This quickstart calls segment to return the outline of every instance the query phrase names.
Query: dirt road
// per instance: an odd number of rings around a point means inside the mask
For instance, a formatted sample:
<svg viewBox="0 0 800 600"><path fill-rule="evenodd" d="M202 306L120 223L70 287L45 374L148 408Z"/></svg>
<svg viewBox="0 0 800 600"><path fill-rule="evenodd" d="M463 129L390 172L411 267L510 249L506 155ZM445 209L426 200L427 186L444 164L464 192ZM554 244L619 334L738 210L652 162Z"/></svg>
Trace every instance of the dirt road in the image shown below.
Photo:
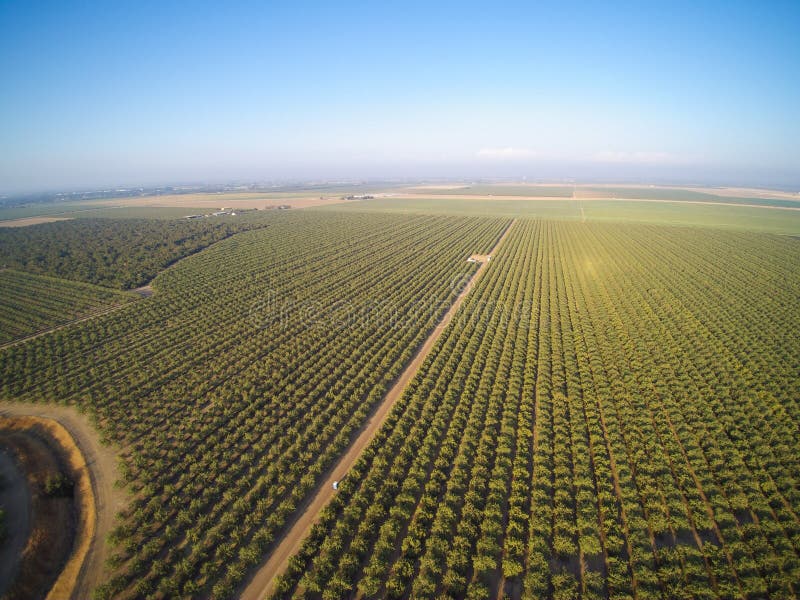
<svg viewBox="0 0 800 600"><path fill-rule="evenodd" d="M49 418L58 422L71 434L82 453L89 468L96 506L96 527L93 539L71 597L75 599L91 598L91 591L103 582L104 564L110 553L105 541L107 535L114 526L114 516L125 504L126 496L124 491L113 486L118 476L116 464L116 455L113 449L101 444L98 435L86 417L73 408L54 405L0 402L0 414L8 417L19 416L35 416Z"/></svg>
<svg viewBox="0 0 800 600"><path fill-rule="evenodd" d="M333 482L342 479L354 464L366 446L371 442L411 379L415 375L425 359L463 302L473 285L479 280L486 268L491 262L484 260L467 285L465 285L437 326L416 353L387 393L381 403L363 426L358 436L351 444L335 465L328 471L328 475L316 488L303 513L299 515L271 553L267 561L253 576L240 597L244 600L260 600L271 593L275 578L286 570L289 560L299 549L322 511L334 495ZM512 221L489 253L493 255L501 245L513 227Z"/></svg>

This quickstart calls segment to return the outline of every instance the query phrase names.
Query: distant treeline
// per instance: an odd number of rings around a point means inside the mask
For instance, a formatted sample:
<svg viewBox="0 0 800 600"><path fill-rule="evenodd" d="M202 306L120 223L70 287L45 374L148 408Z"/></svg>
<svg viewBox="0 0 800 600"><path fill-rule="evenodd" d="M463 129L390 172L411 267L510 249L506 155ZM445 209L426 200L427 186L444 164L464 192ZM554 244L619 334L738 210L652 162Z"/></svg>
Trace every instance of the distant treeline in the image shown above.
<svg viewBox="0 0 800 600"><path fill-rule="evenodd" d="M121 289L130 289L143 285L170 264L232 234L263 226L263 222L254 220L218 221L159 220L137 219L77 219L18 228L0 228L0 266L56 276Z"/></svg>

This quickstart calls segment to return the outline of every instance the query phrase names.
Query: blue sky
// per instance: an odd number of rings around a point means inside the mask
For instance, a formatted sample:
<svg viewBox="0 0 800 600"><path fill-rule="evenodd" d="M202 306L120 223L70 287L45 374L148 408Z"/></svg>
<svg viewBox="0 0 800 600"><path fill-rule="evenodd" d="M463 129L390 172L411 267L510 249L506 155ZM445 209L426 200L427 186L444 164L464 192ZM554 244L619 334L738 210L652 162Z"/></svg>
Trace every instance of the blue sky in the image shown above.
<svg viewBox="0 0 800 600"><path fill-rule="evenodd" d="M11 191L179 182L357 177L502 177L610 179L652 178L661 180L800 185L800 2L531 3L336 3L0 2L0 190Z"/></svg>

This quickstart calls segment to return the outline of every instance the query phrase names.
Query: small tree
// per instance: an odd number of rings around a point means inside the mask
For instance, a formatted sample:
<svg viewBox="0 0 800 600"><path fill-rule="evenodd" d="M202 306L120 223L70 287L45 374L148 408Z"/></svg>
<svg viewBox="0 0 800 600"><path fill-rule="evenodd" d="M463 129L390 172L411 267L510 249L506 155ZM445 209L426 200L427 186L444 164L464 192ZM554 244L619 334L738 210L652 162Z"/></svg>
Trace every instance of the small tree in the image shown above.
<svg viewBox="0 0 800 600"><path fill-rule="evenodd" d="M73 482L62 473L48 475L44 483L43 489L46 496L51 497L64 497L72 494L73 486Z"/></svg>

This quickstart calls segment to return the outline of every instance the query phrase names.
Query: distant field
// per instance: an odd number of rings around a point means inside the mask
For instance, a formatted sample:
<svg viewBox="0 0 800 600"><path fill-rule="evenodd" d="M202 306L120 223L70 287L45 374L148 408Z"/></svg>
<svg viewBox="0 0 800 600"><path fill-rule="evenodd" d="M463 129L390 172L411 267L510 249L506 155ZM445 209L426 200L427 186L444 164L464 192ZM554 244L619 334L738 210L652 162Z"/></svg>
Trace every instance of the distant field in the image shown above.
<svg viewBox="0 0 800 600"><path fill-rule="evenodd" d="M720 197L711 192L672 188L648 187L631 187L627 186L615 187L600 186L596 187L585 187L581 186L576 188L576 197L595 198L652 199L676 200L719 201Z"/></svg>
<svg viewBox="0 0 800 600"><path fill-rule="evenodd" d="M4 268L0 273L0 345L65 323L112 306L132 301L137 297L133 294L121 292L89 284L32 274Z"/></svg>
<svg viewBox="0 0 800 600"><path fill-rule="evenodd" d="M0 221L5 221L26 218L35 216L60 215L78 210L84 207L73 204L68 204L54 203L52 204L36 204L28 206L21 206L6 208L0 208Z"/></svg>
<svg viewBox="0 0 800 600"><path fill-rule="evenodd" d="M303 208L314 206L343 203L342 195L326 193L314 190L296 192L262 193L194 194L159 196L152 196L128 199L116 199L105 201L93 201L95 206L99 207L110 204L127 207L170 207L174 208L189 207L199 211L212 211L223 207L237 209L264 209L273 208L280 205L287 205L293 208Z"/></svg>
<svg viewBox="0 0 800 600"><path fill-rule="evenodd" d="M391 190L390 193L432 196L478 196L530 198L556 198L639 199L690 201L700 201L785 206L800 206L800 195L784 191L735 188L698 188L620 185L547 185L523 184L465 184L412 186Z"/></svg>
<svg viewBox="0 0 800 600"><path fill-rule="evenodd" d="M278 195L267 193L226 193L222 194L212 193L184 194L144 196L133 198L114 198L106 200L94 200L86 205L99 207L112 204L120 206L135 207L151 206L156 207L188 207L203 208L207 210L225 207L240 208L264 208L279 199L286 198L309 197L310 192L300 193L291 192Z"/></svg>
<svg viewBox="0 0 800 600"><path fill-rule="evenodd" d="M49 222L66 219L91 218L130 218L171 219L180 218L190 214L203 213L209 209L192 207L163 207L108 205L110 206L49 204L32 206L0 209L0 227L15 227L26 226L43 222Z"/></svg>
<svg viewBox="0 0 800 600"><path fill-rule="evenodd" d="M662 188L645 188L625 187L621 188L605 187L577 187L575 197L582 198L619 199L647 199L673 201L730 203L747 205L751 204L763 206L792 207L800 208L800 197L767 197L763 195L755 197L751 195L735 196L721 191L717 193L710 191L706 192L684 189ZM776 195L783 195L776 192Z"/></svg>
<svg viewBox="0 0 800 600"><path fill-rule="evenodd" d="M573 194L573 186L561 186L527 185L478 184L474 185L452 186L423 186L407 188L403 191L423 193L433 195L446 195L453 194L476 195L511 196L536 196L560 198L570 198Z"/></svg>
<svg viewBox="0 0 800 600"><path fill-rule="evenodd" d="M394 198L388 197L354 202L350 204L333 206L321 210L344 211L359 211L422 214L443 214L479 216L535 216L555 218L569 218L578 215L577 203L571 200L540 200L492 199L475 199L465 198L457 199L432 197L428 198Z"/></svg>
<svg viewBox="0 0 800 600"><path fill-rule="evenodd" d="M786 234L800 234L800 210L787 210L771 208L761 208L706 204L642 202L630 201L619 202L598 200L581 202L587 220L598 221L635 222L661 224L701 226L725 229Z"/></svg>
<svg viewBox="0 0 800 600"><path fill-rule="evenodd" d="M55 203L46 203L20 207L0 208L0 222L38 216L122 218L178 218L191 214L204 214L224 207L236 209L265 209L282 205L288 205L292 208L303 208L314 206L343 203L342 196L349 195L354 192L327 189L268 193L182 194L125 198L112 198L67 204Z"/></svg>
<svg viewBox="0 0 800 600"><path fill-rule="evenodd" d="M69 220L70 217L58 217L39 216L35 217L31 217L2 221L0 221L0 227L23 227L45 223L54 222L65 220Z"/></svg>
<svg viewBox="0 0 800 600"><path fill-rule="evenodd" d="M556 200L474 199L465 198L457 199L431 197L427 198L379 198L361 201L346 205L334 206L328 210L348 210L405 213L500 216L507 217L534 217L567 220L608 221L700 226L727 229L757 231L786 234L800 234L800 211L767 208L675 202L592 200Z"/></svg>
<svg viewBox="0 0 800 600"><path fill-rule="evenodd" d="M208 208L186 207L160 207L138 206L115 206L113 207L85 208L72 216L77 219L99 218L110 219L157 219L161 220L180 219L189 215L198 214L204 214L208 212Z"/></svg>
<svg viewBox="0 0 800 600"><path fill-rule="evenodd" d="M561 201L574 198L599 200L634 199L735 204L800 208L800 196L787 192L768 190L732 188L670 188L657 186L533 184L521 183L484 183L474 184L452 183L442 184L398 185L394 184L372 185L351 184L281 188L275 191L178 194L99 199L80 202L38 204L24 207L0 208L0 226L20 226L30 224L26 222L6 223L1 222L29 217L90 218L146 218L167 219L178 218L191 214L203 214L225 207L236 209L259 209L287 205L294 209L324 206L337 207L354 203L342 198L352 195L374 195L370 209L437 214L528 216L570 218L575 213L569 207L539 202L550 198ZM719 226L738 228L743 218L732 213L721 216ZM668 222L695 224L697 217L692 215L674 222L674 211L667 211ZM641 211L618 210L621 221L631 220L631 214L638 215L635 220L642 220ZM467 201L492 201L491 207L480 204L453 205L455 199ZM662 222L657 211L643 216L645 222ZM384 195L395 201L403 198L403 205L381 203ZM603 220L613 218L614 211L603 210ZM524 202L529 204L497 204L505 201ZM364 201L354 201L359 209L365 205ZM710 224L703 217L697 224ZM770 223L765 230L775 230ZM745 223L750 217L744 214Z"/></svg>

